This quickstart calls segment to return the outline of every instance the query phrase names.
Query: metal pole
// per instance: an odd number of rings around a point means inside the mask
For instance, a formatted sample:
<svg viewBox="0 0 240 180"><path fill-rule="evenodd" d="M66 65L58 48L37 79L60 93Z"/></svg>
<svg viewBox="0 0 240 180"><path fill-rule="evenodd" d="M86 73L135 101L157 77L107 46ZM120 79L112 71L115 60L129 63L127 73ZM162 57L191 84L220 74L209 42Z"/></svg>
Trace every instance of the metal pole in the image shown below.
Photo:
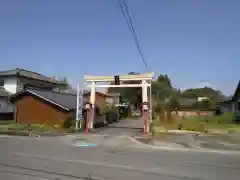
<svg viewBox="0 0 240 180"><path fill-rule="evenodd" d="M78 124L79 110L79 93L80 87L79 89L79 85L78 83L77 92L77 101L76 114L76 131L78 128Z"/></svg>
<svg viewBox="0 0 240 180"><path fill-rule="evenodd" d="M81 130L82 126L82 123L83 119L82 115L83 107L83 89L80 89L79 92L80 99L80 103L78 104L80 104L79 109L79 120L80 122L79 121L80 128Z"/></svg>

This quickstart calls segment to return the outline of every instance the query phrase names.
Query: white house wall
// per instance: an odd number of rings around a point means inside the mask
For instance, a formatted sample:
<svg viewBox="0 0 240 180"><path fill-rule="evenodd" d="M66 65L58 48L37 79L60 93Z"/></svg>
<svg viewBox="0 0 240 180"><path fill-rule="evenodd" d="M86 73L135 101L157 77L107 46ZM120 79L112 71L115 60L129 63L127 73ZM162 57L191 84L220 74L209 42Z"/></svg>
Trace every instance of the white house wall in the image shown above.
<svg viewBox="0 0 240 180"><path fill-rule="evenodd" d="M11 78L7 79L8 78L4 79L4 88L9 92L12 94L15 94L17 91L17 78Z"/></svg>

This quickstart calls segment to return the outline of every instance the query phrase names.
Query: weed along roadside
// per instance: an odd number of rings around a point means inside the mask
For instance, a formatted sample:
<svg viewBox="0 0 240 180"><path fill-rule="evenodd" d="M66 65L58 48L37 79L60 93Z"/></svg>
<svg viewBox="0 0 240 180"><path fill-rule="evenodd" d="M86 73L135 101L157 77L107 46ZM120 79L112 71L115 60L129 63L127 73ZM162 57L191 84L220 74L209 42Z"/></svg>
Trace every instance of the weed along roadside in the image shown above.
<svg viewBox="0 0 240 180"><path fill-rule="evenodd" d="M44 125L32 124L20 124L14 123L16 124L9 124L8 126L4 126L6 127L0 129L0 134L4 135L8 135L25 136L46 136L63 135L66 133L71 132L67 129L62 129L57 126Z"/></svg>
<svg viewBox="0 0 240 180"><path fill-rule="evenodd" d="M158 143L155 144L167 143L171 144L177 144L183 147L188 148L198 148L230 150L235 150L240 151L240 127L238 124L234 124L232 118L233 114L229 113L225 113L224 115L212 117L207 119L203 117L191 117L169 121L165 121L165 123L158 118L154 119L151 126L152 132L152 140Z"/></svg>
<svg viewBox="0 0 240 180"><path fill-rule="evenodd" d="M175 130L184 131L196 132L207 133L235 133L240 132L240 125L235 123L234 120L234 113L224 113L223 115L217 116L207 117L206 115L205 117L201 116L192 116L180 118L175 116L171 116L164 120L164 119L159 117L159 116L153 120L152 127L153 131L158 132L164 131L167 132Z"/></svg>

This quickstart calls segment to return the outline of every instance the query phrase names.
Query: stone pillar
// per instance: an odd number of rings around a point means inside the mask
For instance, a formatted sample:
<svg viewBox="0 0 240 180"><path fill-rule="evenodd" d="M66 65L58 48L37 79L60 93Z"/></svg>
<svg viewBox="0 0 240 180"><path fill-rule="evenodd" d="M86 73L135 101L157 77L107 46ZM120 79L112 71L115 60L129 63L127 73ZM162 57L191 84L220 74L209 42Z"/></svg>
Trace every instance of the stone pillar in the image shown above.
<svg viewBox="0 0 240 180"><path fill-rule="evenodd" d="M142 103L148 103L148 88L146 80L142 80ZM147 112L142 111L144 112L142 113L146 113L148 114L142 117L145 118L143 117L147 118L147 125L146 130L148 134L149 130L149 122L148 113L149 107L147 111ZM144 128L145 126L144 120L143 118Z"/></svg>
<svg viewBox="0 0 240 180"><path fill-rule="evenodd" d="M91 110L91 114L89 120L90 118L89 124L89 128L92 129L93 129L94 120L95 114L95 96L96 92L95 89L95 84L97 83L93 82L92 81L92 85L90 95L90 102L92 106Z"/></svg>

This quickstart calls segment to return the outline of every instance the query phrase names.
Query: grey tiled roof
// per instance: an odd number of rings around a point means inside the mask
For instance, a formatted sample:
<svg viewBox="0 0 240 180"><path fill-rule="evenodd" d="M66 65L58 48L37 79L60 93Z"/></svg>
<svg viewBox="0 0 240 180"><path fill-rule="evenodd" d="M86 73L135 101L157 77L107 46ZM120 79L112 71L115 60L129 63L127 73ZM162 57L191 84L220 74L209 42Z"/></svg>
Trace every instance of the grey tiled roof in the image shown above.
<svg viewBox="0 0 240 180"><path fill-rule="evenodd" d="M18 76L16 75L20 76L34 79L39 80L45 81L48 82L57 84L61 84L62 83L54 79L43 75L36 72L31 71L23 69L17 68L16 69L1 71L0 72L0 76Z"/></svg>
<svg viewBox="0 0 240 180"><path fill-rule="evenodd" d="M26 89L10 97L10 100L14 101L15 97L16 98L24 93L29 93L33 95L37 96L51 103L53 103L59 106L65 107L64 108L69 110L74 109L76 109L77 102L76 104L77 99L77 95L75 94L63 93L52 91L40 89ZM88 97L84 97L83 102L84 105L88 100Z"/></svg>
<svg viewBox="0 0 240 180"><path fill-rule="evenodd" d="M72 109L76 108L76 93L75 95L66 93L62 93L50 91L42 90L29 89L28 91L32 92L40 96L50 100L51 101L55 102L55 103L60 105L68 109Z"/></svg>
<svg viewBox="0 0 240 180"><path fill-rule="evenodd" d="M4 89L6 88L0 87L0 97L7 97L11 94L6 90Z"/></svg>

